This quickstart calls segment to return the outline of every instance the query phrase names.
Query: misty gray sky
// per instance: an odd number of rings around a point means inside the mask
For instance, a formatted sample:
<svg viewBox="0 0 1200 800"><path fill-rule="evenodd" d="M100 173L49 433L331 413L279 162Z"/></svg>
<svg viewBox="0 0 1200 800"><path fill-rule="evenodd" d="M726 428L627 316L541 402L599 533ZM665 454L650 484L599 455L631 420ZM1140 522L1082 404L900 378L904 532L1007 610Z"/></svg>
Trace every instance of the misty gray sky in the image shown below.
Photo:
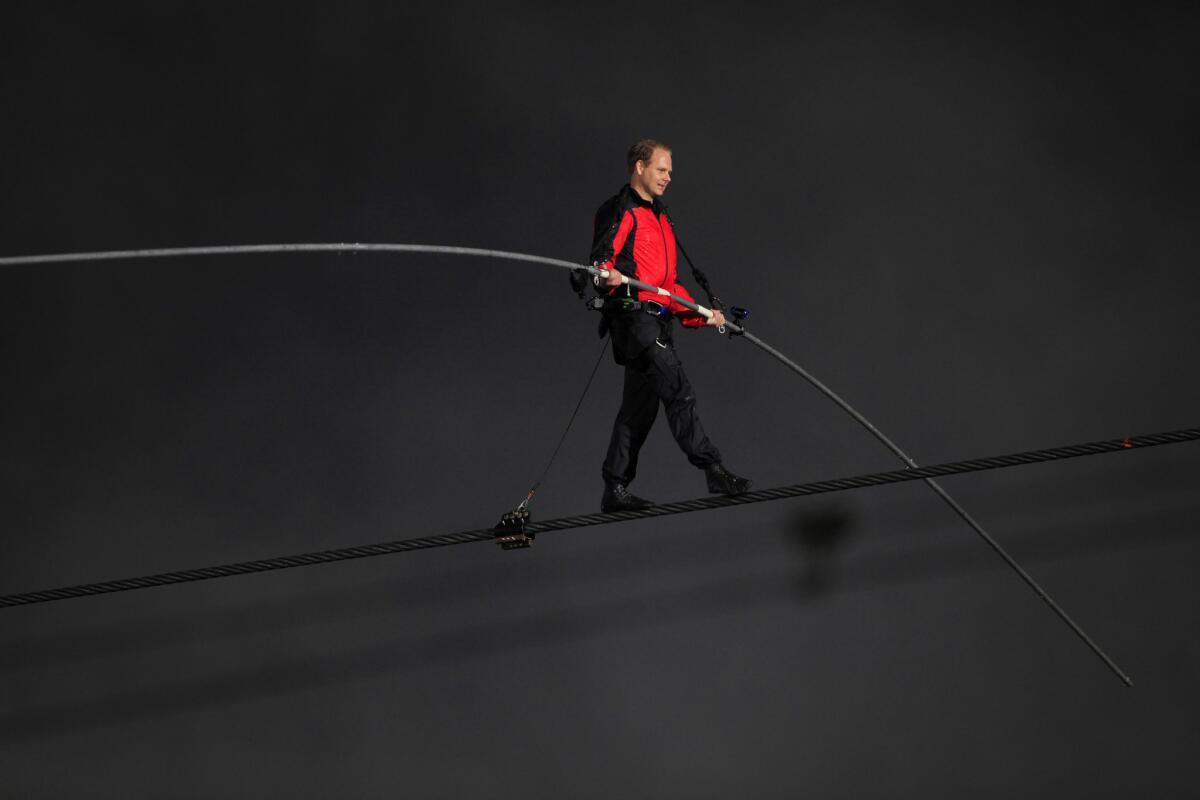
<svg viewBox="0 0 1200 800"><path fill-rule="evenodd" d="M584 261L595 207L622 184L624 149L644 135L672 143L676 175L667 195L680 237L725 299L752 308L752 329L838 391L918 460L929 463L1197 426L1196 369L1197 21L1174 10L1054 6L1028 12L861 4L468 7L442 3L346 6L16 3L0 37L0 255L173 246L316 241L412 242L497 248ZM521 553L482 544L0 611L0 796L825 797L1190 797L1197 783L1197 450L1186 445L947 479L944 484L1135 679L1128 690L919 483L549 535ZM0 268L1 594L487 526L523 498L556 441L596 354L595 326L554 268L430 256L257 256ZM708 330L675 335L707 428L733 468L765 487L894 468L896 460L830 403L757 350ZM620 369L607 362L534 508L535 519L597 510L604 448L620 393ZM705 483L677 451L661 419L643 453L636 490L660 502L702 496Z"/></svg>

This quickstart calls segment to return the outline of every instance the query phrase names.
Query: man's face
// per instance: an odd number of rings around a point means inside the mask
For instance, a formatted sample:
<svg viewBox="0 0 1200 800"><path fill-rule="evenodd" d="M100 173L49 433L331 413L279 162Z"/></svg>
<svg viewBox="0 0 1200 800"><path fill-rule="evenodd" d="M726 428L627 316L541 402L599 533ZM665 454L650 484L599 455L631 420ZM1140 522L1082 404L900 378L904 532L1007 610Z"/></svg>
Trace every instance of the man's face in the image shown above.
<svg viewBox="0 0 1200 800"><path fill-rule="evenodd" d="M655 198L662 196L671 180L672 167L671 152L661 148L656 148L648 160L638 162L635 168L635 188L641 188L644 193L650 197Z"/></svg>

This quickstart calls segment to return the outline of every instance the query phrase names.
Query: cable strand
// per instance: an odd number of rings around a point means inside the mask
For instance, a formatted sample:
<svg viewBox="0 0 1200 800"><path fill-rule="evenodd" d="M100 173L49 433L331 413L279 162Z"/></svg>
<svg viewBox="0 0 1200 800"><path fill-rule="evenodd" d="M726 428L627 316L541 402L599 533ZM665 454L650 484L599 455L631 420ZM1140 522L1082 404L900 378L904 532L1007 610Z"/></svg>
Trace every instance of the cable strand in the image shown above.
<svg viewBox="0 0 1200 800"><path fill-rule="evenodd" d="M799 484L754 491L736 497L716 496L658 505L636 511L579 515L529 523L525 528L532 533L546 533L670 515L927 479L931 475L953 475L1193 441L1200 439L1200 427L1175 431L1025 452L1006 456L981 458L914 468ZM0 596L0 608L10 607L207 580L401 553L446 546L495 540L494 528L473 530L185 570Z"/></svg>

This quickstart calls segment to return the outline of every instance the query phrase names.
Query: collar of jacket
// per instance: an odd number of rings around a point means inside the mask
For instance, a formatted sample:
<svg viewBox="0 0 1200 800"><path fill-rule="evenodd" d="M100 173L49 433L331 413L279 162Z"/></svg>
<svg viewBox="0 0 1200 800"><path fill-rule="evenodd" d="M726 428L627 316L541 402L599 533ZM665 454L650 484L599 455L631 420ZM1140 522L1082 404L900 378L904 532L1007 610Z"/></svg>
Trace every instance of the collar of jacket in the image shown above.
<svg viewBox="0 0 1200 800"><path fill-rule="evenodd" d="M640 207L652 209L657 216L667 212L667 206L660 199L656 198L649 201L643 199L629 184L625 184L618 194L622 199L622 207L627 208Z"/></svg>

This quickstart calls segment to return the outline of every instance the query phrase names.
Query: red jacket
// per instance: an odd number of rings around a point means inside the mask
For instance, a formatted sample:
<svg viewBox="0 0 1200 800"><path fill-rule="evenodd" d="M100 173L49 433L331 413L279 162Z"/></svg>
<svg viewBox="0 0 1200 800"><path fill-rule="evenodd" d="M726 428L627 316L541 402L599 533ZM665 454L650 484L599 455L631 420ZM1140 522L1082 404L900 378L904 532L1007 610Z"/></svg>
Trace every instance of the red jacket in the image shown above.
<svg viewBox="0 0 1200 800"><path fill-rule="evenodd" d="M665 207L657 200L645 201L628 184L599 208L595 217L592 256L592 265L605 269L615 268L625 275L695 302L688 291L677 282L676 264L677 252L675 236ZM701 327L707 322L705 317L671 299L647 290L638 290L637 299L645 301L667 302L672 313L687 327ZM631 292L631 288L627 285L610 289L609 296Z"/></svg>

